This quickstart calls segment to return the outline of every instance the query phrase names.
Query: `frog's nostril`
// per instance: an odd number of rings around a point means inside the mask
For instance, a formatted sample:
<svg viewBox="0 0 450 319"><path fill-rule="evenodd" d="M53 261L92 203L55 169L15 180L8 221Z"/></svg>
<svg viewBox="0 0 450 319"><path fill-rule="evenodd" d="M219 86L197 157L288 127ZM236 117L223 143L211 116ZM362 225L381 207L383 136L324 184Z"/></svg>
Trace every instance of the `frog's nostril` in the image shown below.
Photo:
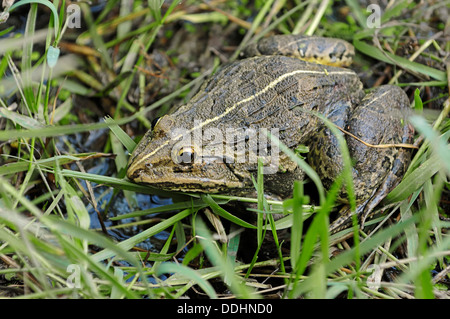
<svg viewBox="0 0 450 319"><path fill-rule="evenodd" d="M141 174L143 171L143 169L137 169L139 170L135 170L131 175L128 175L128 177L130 180L134 180L138 178Z"/></svg>

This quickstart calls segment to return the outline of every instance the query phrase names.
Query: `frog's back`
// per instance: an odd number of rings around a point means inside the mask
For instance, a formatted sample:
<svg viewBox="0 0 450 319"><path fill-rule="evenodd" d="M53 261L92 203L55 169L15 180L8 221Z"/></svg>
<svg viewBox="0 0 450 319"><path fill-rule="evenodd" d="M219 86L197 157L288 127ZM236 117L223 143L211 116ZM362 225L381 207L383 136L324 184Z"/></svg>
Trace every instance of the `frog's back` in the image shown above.
<svg viewBox="0 0 450 319"><path fill-rule="evenodd" d="M235 62L225 67L217 73L205 84L197 95L187 104L179 109L173 116L180 119L179 123L196 120L205 127L233 128L279 128L281 140L290 146L300 142L300 138L307 138L309 132L313 130L317 119L303 110L314 110L327 116L341 109L345 100L349 106L360 99L362 85L354 72L346 69L315 64L293 58L281 56L261 56Z"/></svg>

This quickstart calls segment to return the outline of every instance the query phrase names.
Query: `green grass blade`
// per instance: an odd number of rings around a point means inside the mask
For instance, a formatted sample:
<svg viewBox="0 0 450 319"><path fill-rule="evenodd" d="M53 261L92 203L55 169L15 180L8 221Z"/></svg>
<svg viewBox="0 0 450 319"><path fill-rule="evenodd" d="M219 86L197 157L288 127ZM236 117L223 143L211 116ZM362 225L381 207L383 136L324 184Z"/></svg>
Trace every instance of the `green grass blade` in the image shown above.
<svg viewBox="0 0 450 319"><path fill-rule="evenodd" d="M281 142L277 137L272 135L269 132L268 134L272 141L272 143L276 143L279 145L279 149L287 155L288 155L290 159L296 163L314 183L319 193L320 203L323 203L325 200L325 191L319 176L311 167L311 166L307 164L305 160L296 155L293 151Z"/></svg>
<svg viewBox="0 0 450 319"><path fill-rule="evenodd" d="M170 197L178 199L185 199L186 195L178 193L166 191L145 185L138 184L130 182L126 179L108 176L100 175L64 169L60 172L62 172L63 176L83 179L99 184L107 185L119 189L137 192L148 194L153 194L164 197Z"/></svg>
<svg viewBox="0 0 450 319"><path fill-rule="evenodd" d="M125 147L130 154L134 149L136 147L136 143L131 139L129 135L124 132L120 127L119 125L115 124L114 120L108 116L104 118L106 123L110 124L109 128L118 139Z"/></svg>
<svg viewBox="0 0 450 319"><path fill-rule="evenodd" d="M291 245L290 249L291 259L291 263L295 273L297 273L298 267L298 260L300 255L301 249L301 243L303 232L303 204L307 204L308 199L305 196L303 192L303 182L295 181L293 194L292 205L293 212L292 216L293 222L292 221L291 240Z"/></svg>
<svg viewBox="0 0 450 319"><path fill-rule="evenodd" d="M439 169L442 162L437 154L434 154L416 169L410 173L407 177L403 179L401 183L388 194L383 202L387 203L391 203L401 201L406 199L411 194L418 189L423 185L424 181L432 177Z"/></svg>
<svg viewBox="0 0 450 319"><path fill-rule="evenodd" d="M8 110L9 109L4 108L0 108L0 116L9 119L15 123L27 129L40 129L44 127L44 125L35 119L29 116L26 116L16 112Z"/></svg>
<svg viewBox="0 0 450 319"><path fill-rule="evenodd" d="M23 92L29 106L32 110L35 115L38 111L35 101L35 97L32 86L31 72L32 66L31 64L32 60L31 58L33 49L33 42L32 41L28 42L24 42L22 52L22 68ZM38 9L36 4L32 4L29 11L25 31L25 37L32 37L35 31L35 26L37 14L37 9Z"/></svg>
<svg viewBox="0 0 450 319"><path fill-rule="evenodd" d="M156 275L159 276L165 273L174 273L179 276L184 277L194 282L212 299L216 299L217 295L214 289L210 283L206 280L197 272L190 268L186 266L181 264L169 263L163 263L159 266L158 266L155 272ZM170 278L167 280L170 281Z"/></svg>
<svg viewBox="0 0 450 319"><path fill-rule="evenodd" d="M162 206L155 207L122 215L109 218L114 221L124 219L130 218L139 217L155 213L159 213L170 212L191 208L195 210L199 210L209 205L205 203L204 204L203 200L195 200L189 199L191 200L184 201ZM225 202L219 202L222 203L227 203Z"/></svg>
<svg viewBox="0 0 450 319"><path fill-rule="evenodd" d="M217 267L222 271L221 274L223 281L226 278L230 288L239 298L247 298L253 297L250 293L250 291L245 285L240 283L240 282L235 274L234 269L229 259L222 255L211 236L205 225L200 218L196 218L196 230L198 234L199 240L212 264Z"/></svg>
<svg viewBox="0 0 450 319"><path fill-rule="evenodd" d="M13 11L16 8L22 5L35 3L36 4L40 4L48 7L52 12L54 18L55 24L54 22L55 28L55 39L58 39L59 17L57 11L55 7L51 2L42 0L22 0L15 3L10 7L9 11Z"/></svg>
<svg viewBox="0 0 450 319"><path fill-rule="evenodd" d="M103 60L108 68L111 69L113 65L113 63L102 37L98 34L95 23L94 23L92 15L91 10L87 3L80 2L79 4L83 13L84 20L86 23L89 30L89 33L91 37L95 47L99 51L101 55Z"/></svg>
<svg viewBox="0 0 450 319"><path fill-rule="evenodd" d="M220 216L224 218L229 220L235 224L242 226L242 227L251 228L255 229L256 227L231 214L217 204L212 198L209 194L202 194L201 197L204 202L209 205L214 212L215 213Z"/></svg>
<svg viewBox="0 0 450 319"><path fill-rule="evenodd" d="M257 204L257 208L260 213L257 214L257 245L260 246L264 238L263 239L263 235L264 211L264 189L263 166L263 162L261 158L258 158L257 175L257 181L256 186L258 202Z"/></svg>
<svg viewBox="0 0 450 319"><path fill-rule="evenodd" d="M386 238L392 238L397 236L402 233L405 229L418 220L418 216L413 216L413 217L401 223L396 224L380 231L373 236L362 242L357 249L359 249L359 254L363 255L383 243ZM351 248L353 249L347 250L334 258L327 264L323 275L326 276L336 271L340 268L353 262L356 250L356 248ZM310 277L297 285L296 289L292 293L292 298L297 297L312 290L316 284L314 278Z"/></svg>
<svg viewBox="0 0 450 319"><path fill-rule="evenodd" d="M359 24L363 29L366 28L366 20L367 20L366 16L363 12L359 3L357 0L345 0L346 4L351 8L351 11L354 15Z"/></svg>
<svg viewBox="0 0 450 319"><path fill-rule="evenodd" d="M101 123L79 124L57 126L49 126L41 128L25 130L6 130L0 131L0 141L15 140L21 138L44 137L66 135L78 133L107 128L112 125L110 123L106 123ZM131 121L131 118L125 118L114 121L118 125L126 124Z"/></svg>
<svg viewBox="0 0 450 319"><path fill-rule="evenodd" d="M379 49L364 42L360 41L355 38L353 44L357 50L377 60L385 62L389 64L397 65L405 69L411 70L411 71L429 76L439 81L446 81L447 77L445 72L427 66L416 62L412 62L405 58L397 56L389 52L380 51Z"/></svg>
<svg viewBox="0 0 450 319"><path fill-rule="evenodd" d="M177 222L190 215L192 210L186 209L175 215L140 233L121 242L116 245L120 249L127 251L139 243L150 237L155 235L169 227L173 225ZM112 248L107 248L93 255L93 259L96 261L101 261L108 258L112 257L116 255L116 251L111 249Z"/></svg>
<svg viewBox="0 0 450 319"><path fill-rule="evenodd" d="M418 116L414 116L409 119L414 126L430 143L433 152L439 156L440 160L441 167L450 175L450 148L448 142L448 136L450 135L450 131L440 137L436 131L429 125L423 117Z"/></svg>

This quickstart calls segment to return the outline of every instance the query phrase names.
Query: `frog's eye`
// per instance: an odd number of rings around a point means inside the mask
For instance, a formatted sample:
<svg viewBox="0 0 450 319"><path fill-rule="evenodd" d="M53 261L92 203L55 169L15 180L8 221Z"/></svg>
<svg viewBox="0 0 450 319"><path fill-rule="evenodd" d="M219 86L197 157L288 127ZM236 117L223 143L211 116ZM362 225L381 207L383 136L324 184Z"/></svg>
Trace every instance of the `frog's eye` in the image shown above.
<svg viewBox="0 0 450 319"><path fill-rule="evenodd" d="M196 158L196 154L193 146L183 146L178 150L176 159L178 164L193 164Z"/></svg>

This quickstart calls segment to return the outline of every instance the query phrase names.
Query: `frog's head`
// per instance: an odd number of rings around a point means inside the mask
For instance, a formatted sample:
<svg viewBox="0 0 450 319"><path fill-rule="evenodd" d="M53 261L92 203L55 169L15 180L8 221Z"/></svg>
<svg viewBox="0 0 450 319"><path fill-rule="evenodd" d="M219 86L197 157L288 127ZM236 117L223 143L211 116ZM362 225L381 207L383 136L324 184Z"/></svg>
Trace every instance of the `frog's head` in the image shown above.
<svg viewBox="0 0 450 319"><path fill-rule="evenodd" d="M180 124L170 115L162 116L151 131L145 135L135 149L129 161L127 175L130 180L169 190L176 190L198 192L219 192L231 189L244 187L243 183L234 173L230 165L223 160L224 156L206 156L204 150L195 140L195 133L191 124L188 129L176 127Z"/></svg>

